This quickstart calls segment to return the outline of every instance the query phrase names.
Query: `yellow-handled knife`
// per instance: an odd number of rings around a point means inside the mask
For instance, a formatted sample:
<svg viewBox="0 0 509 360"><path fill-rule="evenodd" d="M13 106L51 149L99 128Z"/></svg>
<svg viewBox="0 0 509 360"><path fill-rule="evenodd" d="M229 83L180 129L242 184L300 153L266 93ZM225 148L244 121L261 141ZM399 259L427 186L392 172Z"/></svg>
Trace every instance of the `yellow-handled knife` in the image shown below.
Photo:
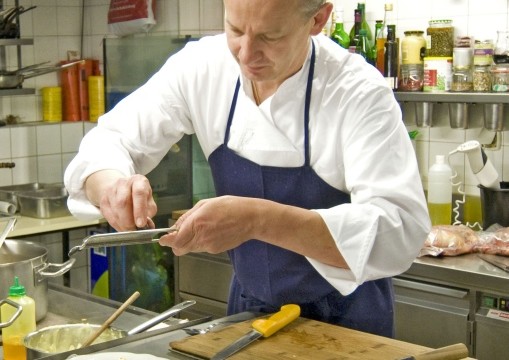
<svg viewBox="0 0 509 360"><path fill-rule="evenodd" d="M220 351L211 358L211 360L222 360L227 358L259 338L264 337L266 338L270 336L287 325L300 316L300 306L293 304L289 304L281 307L280 311L274 314L267 319L257 319L252 324L252 330L237 340Z"/></svg>

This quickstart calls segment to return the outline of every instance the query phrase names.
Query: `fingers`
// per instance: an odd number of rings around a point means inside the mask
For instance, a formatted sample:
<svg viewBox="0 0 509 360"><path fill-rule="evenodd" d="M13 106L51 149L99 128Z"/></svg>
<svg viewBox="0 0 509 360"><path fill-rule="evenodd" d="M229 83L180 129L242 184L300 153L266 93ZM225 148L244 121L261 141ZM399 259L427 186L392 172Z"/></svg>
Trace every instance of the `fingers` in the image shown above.
<svg viewBox="0 0 509 360"><path fill-rule="evenodd" d="M131 177L119 179L111 185L104 191L99 204L101 212L110 225L119 231L134 230L138 228L154 228L155 226L151 218L157 211L157 206L152 196L152 190L149 182L147 178L141 175L135 175Z"/></svg>

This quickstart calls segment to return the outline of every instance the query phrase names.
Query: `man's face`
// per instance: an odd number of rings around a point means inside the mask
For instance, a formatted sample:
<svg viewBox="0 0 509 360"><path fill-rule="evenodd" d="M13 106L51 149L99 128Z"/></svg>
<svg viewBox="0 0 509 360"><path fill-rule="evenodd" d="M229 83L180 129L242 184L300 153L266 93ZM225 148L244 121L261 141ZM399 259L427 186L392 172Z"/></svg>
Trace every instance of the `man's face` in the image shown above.
<svg viewBox="0 0 509 360"><path fill-rule="evenodd" d="M300 0L225 0L225 29L230 50L240 65L242 73L250 80L259 82L266 81L273 81L279 84L295 73L300 69L307 54L310 34L314 23L314 18L306 19L299 10Z"/></svg>

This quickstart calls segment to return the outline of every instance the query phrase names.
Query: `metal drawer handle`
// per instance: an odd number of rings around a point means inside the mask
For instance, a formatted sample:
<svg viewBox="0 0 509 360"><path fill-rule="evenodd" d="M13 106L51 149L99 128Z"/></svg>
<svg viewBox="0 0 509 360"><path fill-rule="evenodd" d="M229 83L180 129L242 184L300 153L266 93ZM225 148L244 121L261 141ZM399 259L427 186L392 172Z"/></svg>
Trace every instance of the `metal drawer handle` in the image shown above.
<svg viewBox="0 0 509 360"><path fill-rule="evenodd" d="M453 288L439 286L422 283L416 281L406 280L399 278L393 278L393 284L400 287L404 288L417 290L435 294L443 295L460 299L464 298L468 295L468 291L455 289Z"/></svg>

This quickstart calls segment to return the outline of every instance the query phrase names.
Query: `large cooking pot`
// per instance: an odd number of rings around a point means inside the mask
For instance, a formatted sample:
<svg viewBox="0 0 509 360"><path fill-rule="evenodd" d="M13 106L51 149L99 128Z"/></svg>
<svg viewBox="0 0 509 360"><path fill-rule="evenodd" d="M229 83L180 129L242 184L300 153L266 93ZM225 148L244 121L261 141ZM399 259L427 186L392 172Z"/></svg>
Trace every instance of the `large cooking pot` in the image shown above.
<svg viewBox="0 0 509 360"><path fill-rule="evenodd" d="M24 345L27 350L27 360L36 359L50 355L57 354L77 349L81 347L82 343L95 333L102 326L95 324L70 324L68 325L60 325L50 326L28 334L24 339ZM195 300L188 300L176 305L128 331L121 330L111 327L108 328L95 339L92 345L140 333L151 328L157 324L175 315L184 309L195 304Z"/></svg>
<svg viewBox="0 0 509 360"><path fill-rule="evenodd" d="M6 239L0 250L0 299L7 298L10 286L12 286L15 276L17 276L21 285L25 287L27 295L34 299L36 307L36 320L39 321L46 315L48 307L47 293L48 289L47 278L58 277L70 270L76 259L73 258L62 264L47 263L48 252L46 248L33 242L21 240L14 240Z"/></svg>

